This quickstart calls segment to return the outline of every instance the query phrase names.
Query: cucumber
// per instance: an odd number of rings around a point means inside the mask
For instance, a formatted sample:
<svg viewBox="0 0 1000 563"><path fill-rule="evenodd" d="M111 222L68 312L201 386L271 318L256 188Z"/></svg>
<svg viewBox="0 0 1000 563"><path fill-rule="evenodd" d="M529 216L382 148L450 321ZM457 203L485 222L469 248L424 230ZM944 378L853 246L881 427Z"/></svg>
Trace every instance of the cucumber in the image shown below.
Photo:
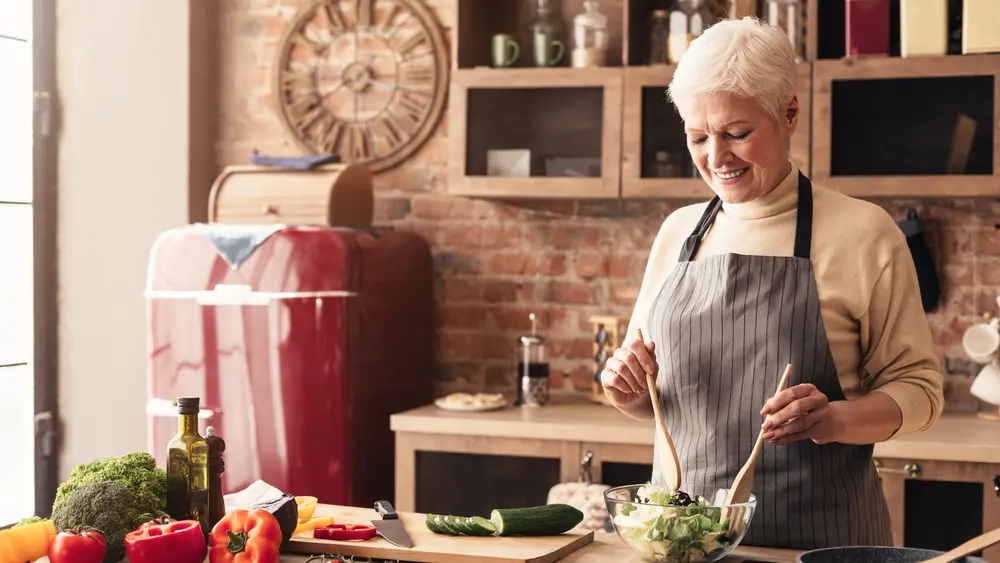
<svg viewBox="0 0 1000 563"><path fill-rule="evenodd" d="M442 533L435 523L436 514L427 514L425 521L426 527L431 531L435 533Z"/></svg>
<svg viewBox="0 0 1000 563"><path fill-rule="evenodd" d="M472 530L475 535L480 536L488 536L495 535L496 531L495 527L490 520L479 516L473 516L466 521L466 525Z"/></svg>
<svg viewBox="0 0 1000 563"><path fill-rule="evenodd" d="M551 504L524 508L493 509L490 520L494 527L498 536L541 536L560 535L570 530L582 522L584 516L582 512L576 508L565 504Z"/></svg>

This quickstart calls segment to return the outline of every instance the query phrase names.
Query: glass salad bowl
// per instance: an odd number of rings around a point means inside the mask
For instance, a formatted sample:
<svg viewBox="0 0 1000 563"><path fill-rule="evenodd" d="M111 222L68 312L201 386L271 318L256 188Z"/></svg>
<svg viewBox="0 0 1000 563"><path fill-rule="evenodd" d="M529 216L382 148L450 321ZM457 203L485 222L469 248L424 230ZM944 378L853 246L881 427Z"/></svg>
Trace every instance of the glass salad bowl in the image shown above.
<svg viewBox="0 0 1000 563"><path fill-rule="evenodd" d="M680 563L715 562L729 554L743 539L755 512L756 499L752 494L747 504L715 505L707 499L725 498L726 491L684 491L672 493L662 486L648 484L630 485L608 489L605 493L605 500L612 525L619 537L646 561L662 563ZM729 518L720 522L724 508L728 508ZM711 493L711 497L701 496L701 493Z"/></svg>

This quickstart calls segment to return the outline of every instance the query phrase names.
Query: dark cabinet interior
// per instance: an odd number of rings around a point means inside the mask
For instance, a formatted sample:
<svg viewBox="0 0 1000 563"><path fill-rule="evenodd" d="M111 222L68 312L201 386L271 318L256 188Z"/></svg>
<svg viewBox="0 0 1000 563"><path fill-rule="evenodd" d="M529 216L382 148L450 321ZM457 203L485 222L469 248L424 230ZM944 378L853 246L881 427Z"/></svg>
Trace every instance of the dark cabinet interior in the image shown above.
<svg viewBox="0 0 1000 563"><path fill-rule="evenodd" d="M642 89L641 169L641 178L687 178L698 177L698 172L694 166L687 148L687 142L683 122L675 107L667 97L666 86L647 86Z"/></svg>
<svg viewBox="0 0 1000 563"><path fill-rule="evenodd" d="M546 458L417 451L415 460L416 478L415 497L416 511L422 513L489 516L491 510L496 508L534 506L545 504L550 488L559 482L560 472L560 460L556 458Z"/></svg>
<svg viewBox="0 0 1000 563"><path fill-rule="evenodd" d="M604 91L602 87L514 88L471 88L468 93L468 122L477 124L467 130L466 176L489 176L489 152L497 150L530 150L530 176L565 177L572 176L597 178L602 175L601 164L603 136Z"/></svg>
<svg viewBox="0 0 1000 563"><path fill-rule="evenodd" d="M911 479L905 482L905 543L909 547L947 551L983 533L984 514L983 499L983 483L918 480ZM983 556L978 551L974 556Z"/></svg>
<svg viewBox="0 0 1000 563"><path fill-rule="evenodd" d="M994 172L994 75L923 78L833 80L830 176L940 175L949 174L988 175Z"/></svg>
<svg viewBox="0 0 1000 563"><path fill-rule="evenodd" d="M652 473L652 464L647 464L603 461L602 465L601 474L601 483L613 487L638 484L648 482Z"/></svg>

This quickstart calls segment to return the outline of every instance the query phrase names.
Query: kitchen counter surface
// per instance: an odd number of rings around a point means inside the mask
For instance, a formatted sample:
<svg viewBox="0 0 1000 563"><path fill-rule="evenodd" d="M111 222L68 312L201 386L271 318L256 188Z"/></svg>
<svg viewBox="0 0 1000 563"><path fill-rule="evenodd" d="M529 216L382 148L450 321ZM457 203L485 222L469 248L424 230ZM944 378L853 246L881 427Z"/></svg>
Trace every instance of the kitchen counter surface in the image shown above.
<svg viewBox="0 0 1000 563"><path fill-rule="evenodd" d="M431 405L396 414L391 417L391 429L396 432L552 440L651 446L653 439L653 421L638 421L627 417L612 407L589 402L586 396L574 393L553 394L552 403L540 408L509 407L496 411L473 413L446 411ZM945 414L929 431L904 436L875 445L875 456L887 458L989 463L1000 463L1000 422L982 420L973 415Z"/></svg>
<svg viewBox="0 0 1000 563"><path fill-rule="evenodd" d="M643 559L639 557L614 534L601 533L595 535L594 542L567 556L558 563L643 563ZM721 561L725 563L749 563L753 562L780 563L794 563L799 552L783 550L742 547L737 547L732 554ZM308 559L308 555L283 554L281 558L281 563L302 563ZM318 562L317 558L312 562Z"/></svg>

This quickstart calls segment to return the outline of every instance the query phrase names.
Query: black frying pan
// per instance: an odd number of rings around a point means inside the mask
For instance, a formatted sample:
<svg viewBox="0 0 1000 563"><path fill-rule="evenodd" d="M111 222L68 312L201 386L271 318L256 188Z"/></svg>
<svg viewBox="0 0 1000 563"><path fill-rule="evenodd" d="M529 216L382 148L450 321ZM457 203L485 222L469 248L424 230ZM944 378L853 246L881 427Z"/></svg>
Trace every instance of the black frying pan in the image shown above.
<svg viewBox="0 0 1000 563"><path fill-rule="evenodd" d="M943 553L939 551L900 547L842 547L815 550L802 553L797 559L798 563L920 563ZM967 557L959 560L955 563L987 563L983 558Z"/></svg>

